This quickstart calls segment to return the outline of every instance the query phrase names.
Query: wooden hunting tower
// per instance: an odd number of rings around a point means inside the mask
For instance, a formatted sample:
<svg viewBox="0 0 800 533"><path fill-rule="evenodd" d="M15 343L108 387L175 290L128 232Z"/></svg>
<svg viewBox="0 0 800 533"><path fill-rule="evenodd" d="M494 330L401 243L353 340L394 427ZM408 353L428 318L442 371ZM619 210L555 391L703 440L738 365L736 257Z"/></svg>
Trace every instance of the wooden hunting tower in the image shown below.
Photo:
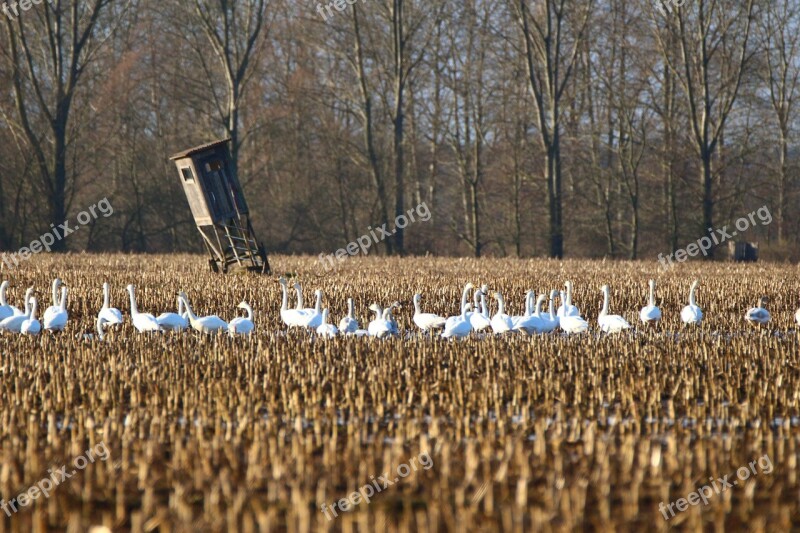
<svg viewBox="0 0 800 533"><path fill-rule="evenodd" d="M210 255L209 264L213 272L250 271L271 273L265 250L257 241L249 217L249 211L239 182L232 168L228 143L230 139L225 139L186 150L170 157L175 163L195 222Z"/></svg>

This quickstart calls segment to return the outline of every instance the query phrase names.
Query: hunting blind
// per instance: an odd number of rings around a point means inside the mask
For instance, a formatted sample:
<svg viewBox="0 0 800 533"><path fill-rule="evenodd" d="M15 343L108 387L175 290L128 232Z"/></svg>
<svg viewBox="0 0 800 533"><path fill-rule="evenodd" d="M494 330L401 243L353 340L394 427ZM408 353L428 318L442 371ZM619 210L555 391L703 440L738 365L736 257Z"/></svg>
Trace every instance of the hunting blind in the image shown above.
<svg viewBox="0 0 800 533"><path fill-rule="evenodd" d="M230 139L224 139L185 150L170 157L175 163L196 225L210 254L209 264L213 272L248 271L271 273L265 250L256 239L249 217L249 211L239 182L232 168L228 143Z"/></svg>

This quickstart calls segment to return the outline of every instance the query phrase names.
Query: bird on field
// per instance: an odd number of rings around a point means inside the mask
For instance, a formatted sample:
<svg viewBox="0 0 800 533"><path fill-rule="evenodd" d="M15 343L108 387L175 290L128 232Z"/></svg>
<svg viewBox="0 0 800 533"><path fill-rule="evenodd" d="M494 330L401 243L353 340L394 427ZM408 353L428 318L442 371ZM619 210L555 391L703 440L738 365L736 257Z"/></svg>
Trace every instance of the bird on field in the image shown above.
<svg viewBox="0 0 800 533"><path fill-rule="evenodd" d="M286 279L282 277L278 280L282 288L282 301L280 315L283 322L289 327L303 327L306 318L305 313L301 310L288 308L288 285Z"/></svg>
<svg viewBox="0 0 800 533"><path fill-rule="evenodd" d="M197 317L192 310L185 292L181 291L179 295L182 299L189 317L189 321L192 328L202 333L209 334L214 334L228 329L228 323L215 315Z"/></svg>
<svg viewBox="0 0 800 533"><path fill-rule="evenodd" d="M394 308L400 308L401 306L399 302L396 301L390 305L390 306L383 310L383 316L385 320L387 320L390 326L392 335L399 335L400 332L398 323L391 313Z"/></svg>
<svg viewBox="0 0 800 533"><path fill-rule="evenodd" d="M682 323L698 325L702 322L703 317L703 313L700 307L696 303L695 294L699 281L695 279L691 286L689 296L689 304L682 309L681 314Z"/></svg>
<svg viewBox="0 0 800 533"><path fill-rule="evenodd" d="M385 313L382 307L376 303L374 303L369 306L369 310L370 310L376 313L376 318L369 323L367 331L370 336L380 338L388 337L392 335L392 325L385 317Z"/></svg>
<svg viewBox="0 0 800 533"><path fill-rule="evenodd" d="M103 320L104 324L113 325L122 324L123 322L122 313L116 308L110 307L110 286L106 281L103 285L104 298L102 307L97 316Z"/></svg>
<svg viewBox="0 0 800 533"><path fill-rule="evenodd" d="M62 283L61 279L57 277L53 280L51 292L52 298L52 305L46 309L43 315L43 319L46 323L51 319L52 315L61 311L61 308L59 298L59 289Z"/></svg>
<svg viewBox="0 0 800 533"><path fill-rule="evenodd" d="M492 329L495 334L500 334L510 332L513 326L511 318L508 314L505 313L505 305L502 294L497 290L494 294L495 299L498 301L498 312L492 317L491 324Z"/></svg>
<svg viewBox="0 0 800 533"><path fill-rule="evenodd" d="M339 331L343 334L355 334L359 329L359 323L355 316L354 307L354 303L352 298L348 298L348 314L342 318L339 324Z"/></svg>
<svg viewBox="0 0 800 533"><path fill-rule="evenodd" d="M6 299L6 292L9 285L9 281L3 281L0 285L0 321L13 316L23 315L24 311L14 306L9 305Z"/></svg>
<svg viewBox="0 0 800 533"><path fill-rule="evenodd" d="M322 313L321 324L316 328L316 332L319 336L328 338L332 338L337 336L339 332L335 325L328 323L328 319L329 313L328 308L325 308Z"/></svg>
<svg viewBox="0 0 800 533"><path fill-rule="evenodd" d="M83 334L79 333L76 336L77 339L81 339L86 342L90 342L96 339L103 341L105 337L105 333L103 327L105 321L98 315L95 320L95 329L93 330L84 331Z"/></svg>
<svg viewBox="0 0 800 533"><path fill-rule="evenodd" d="M315 329L322 323L322 306L323 290L319 289L315 291L316 299L315 307L309 312L304 314L304 319L302 323L304 327Z"/></svg>
<svg viewBox="0 0 800 533"><path fill-rule="evenodd" d="M51 332L56 331L61 331L65 328L68 321L67 300L68 288L65 286L61 286L61 295L58 308L54 311L48 310L49 311L44 318L44 329Z"/></svg>
<svg viewBox="0 0 800 533"><path fill-rule="evenodd" d="M640 310L640 320L645 324L655 324L662 318L661 310L655 305L655 288L656 284L652 278L649 282L649 301L647 305Z"/></svg>
<svg viewBox="0 0 800 533"><path fill-rule="evenodd" d="M30 317L30 300L34 291L35 290L31 287L27 289L25 296L25 310L23 314L15 315L7 318L0 322L0 329L14 333L20 333L22 324Z"/></svg>
<svg viewBox="0 0 800 533"><path fill-rule="evenodd" d="M616 333L630 328L630 324L620 315L609 315L610 293L609 285L604 285L600 288L604 295L604 299L603 306L598 318L598 323L603 331L607 333Z"/></svg>
<svg viewBox="0 0 800 533"><path fill-rule="evenodd" d="M36 336L41 332L41 324L37 317L37 301L35 297L31 297L31 308L30 313L20 326L20 334Z"/></svg>
<svg viewBox="0 0 800 533"><path fill-rule="evenodd" d="M549 333L559 327L560 318L559 318L554 310L554 304L555 298L558 294L558 291L552 290L549 296L549 311L540 313L540 317L542 321L542 328L544 333ZM577 318L582 320L581 317L572 317ZM587 327L588 329L588 322Z"/></svg>
<svg viewBox="0 0 800 533"><path fill-rule="evenodd" d="M467 314L470 323L473 330L477 332L481 331L491 326L491 321L488 315L488 309L486 304L485 293L482 287L481 289L475 291L474 296L475 303L474 307L474 311Z"/></svg>
<svg viewBox="0 0 800 533"><path fill-rule="evenodd" d="M413 296L413 302L415 307L415 311L413 318L414 323L423 331L427 332L433 329L443 328L447 319L433 313L422 313L420 304L421 298L421 294L418 293Z"/></svg>
<svg viewBox="0 0 800 533"><path fill-rule="evenodd" d="M529 315L521 318L514 326L514 331L521 331L529 335L532 335L544 332L546 326L543 318L541 315L541 306L547 297L543 294L540 294L536 301L535 308ZM533 291L530 291L531 296L533 296Z"/></svg>
<svg viewBox="0 0 800 533"><path fill-rule="evenodd" d="M533 312L533 299L535 295L534 291L528 290L525 294L523 310L523 315L511 315L512 327L512 331L517 323L527 317L531 316Z"/></svg>
<svg viewBox="0 0 800 533"><path fill-rule="evenodd" d="M142 313L138 311L135 295L135 290L134 285L130 284L127 287L130 299L131 319L134 326L140 333L149 332L157 332L161 331L161 327L154 315L147 313Z"/></svg>
<svg viewBox="0 0 800 533"><path fill-rule="evenodd" d="M247 313L247 317L236 317L230 321L228 327L229 335L234 336L238 334L245 335L252 333L254 329L254 315L252 307L245 301L242 301L236 308L244 309Z"/></svg>
<svg viewBox="0 0 800 533"><path fill-rule="evenodd" d="M580 316L580 312L578 308L572 304L572 282L568 280L565 282L566 292L562 294L562 305L558 309L557 314L559 317L568 316Z"/></svg>
<svg viewBox="0 0 800 533"><path fill-rule="evenodd" d="M472 330L472 326L468 317L467 316L467 312L472 308L471 304L464 304L460 315L450 317L446 320L444 332L440 335L445 338L463 338L468 336Z"/></svg>
<svg viewBox="0 0 800 533"><path fill-rule="evenodd" d="M166 331L182 331L188 327L188 321L186 312L185 312L182 300L178 297L178 313L170 312L165 312L156 317L157 322L162 329Z"/></svg>
<svg viewBox="0 0 800 533"><path fill-rule="evenodd" d="M459 314L452 316L447 318L445 324L445 331L447 331L448 323L454 322L458 322L463 315L469 323L470 319L470 314L463 309L468 305L469 293L474 287L473 283L468 283L463 287L462 295L460 303ZM470 304L469 309L473 308Z"/></svg>
<svg viewBox="0 0 800 533"><path fill-rule="evenodd" d="M302 286L300 283L296 282L293 286L297 295L297 299L296 310L302 314L307 316L312 315L317 311L316 308L304 308L304 302Z"/></svg>
<svg viewBox="0 0 800 533"><path fill-rule="evenodd" d="M745 318L747 322L755 326L760 326L767 325L771 318L769 311L766 309L766 305L769 300L767 296L762 296L759 301L758 305L749 309L746 313Z"/></svg>

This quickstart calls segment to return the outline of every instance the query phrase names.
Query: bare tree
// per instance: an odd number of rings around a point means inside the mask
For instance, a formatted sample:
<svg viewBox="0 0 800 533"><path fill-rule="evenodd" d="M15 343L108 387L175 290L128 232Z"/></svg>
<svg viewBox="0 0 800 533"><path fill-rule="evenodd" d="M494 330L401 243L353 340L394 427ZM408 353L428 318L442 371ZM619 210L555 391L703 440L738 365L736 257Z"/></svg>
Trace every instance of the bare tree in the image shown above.
<svg viewBox="0 0 800 533"><path fill-rule="evenodd" d="M754 54L750 41L754 12L754 0L748 0L740 4L715 0L694 0L669 12L663 11L659 26L666 30L655 32L662 56L681 84L688 109L693 144L700 161L700 179L704 228L712 228L714 223L714 181L713 158L727 121L733 109L749 64ZM680 55L674 57L669 51L667 35L673 34L680 47ZM714 248L709 251L708 257L713 258ZM659 10L653 8L654 18Z"/></svg>
<svg viewBox="0 0 800 533"><path fill-rule="evenodd" d="M545 151L545 164L544 177L547 183L550 230L550 256L560 258L564 254L563 231L562 170L561 149L561 106L565 91L573 73L581 43L587 33L594 0L587 0L578 6L566 0L546 0L536 3L531 9L529 0L510 0L515 12L522 35L527 68L529 89L535 101L538 121L539 138Z"/></svg>
<svg viewBox="0 0 800 533"><path fill-rule="evenodd" d="M68 6L58 2L54 5L45 3L21 16L4 18L8 51L2 55L12 73L12 84L17 116L11 126L24 137L35 158L42 190L47 198L51 220L57 224L66 220L68 191L67 149L70 141L68 128L74 99L83 76L105 41L96 35L101 14L110 4L112 0L93 0L89 2L73 2ZM52 248L57 251L64 250L67 243L62 239L56 241Z"/></svg>

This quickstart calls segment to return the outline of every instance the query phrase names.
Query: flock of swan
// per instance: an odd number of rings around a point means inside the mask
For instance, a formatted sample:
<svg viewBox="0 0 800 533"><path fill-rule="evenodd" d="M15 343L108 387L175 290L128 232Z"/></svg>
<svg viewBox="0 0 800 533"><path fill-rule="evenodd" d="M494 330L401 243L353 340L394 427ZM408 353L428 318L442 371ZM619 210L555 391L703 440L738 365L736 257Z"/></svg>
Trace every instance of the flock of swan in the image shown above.
<svg viewBox="0 0 800 533"><path fill-rule="evenodd" d="M537 297L532 289L526 293L524 314L517 316L507 315L504 297L498 290L490 294L497 302L497 312L490 316L486 298L490 295L486 284L478 289L470 282L463 289L459 314L447 317L421 312L421 294L413 295L414 323L423 332L430 333L440 330L443 338L462 338L488 329L495 334L518 332L528 335L549 333L558 329L568 334L579 334L589 331L589 324L572 301L572 282L565 281L565 291L552 291ZM316 302L313 308L304 307L302 287L298 282L293 285L297 298L296 308L288 308L289 288L286 279L280 278L282 297L280 316L286 327L310 329L323 338L344 335L367 336L381 338L398 335L400 331L391 311L401 306L397 301L385 308L374 302L368 309L376 314L365 329L361 329L356 317L353 299L348 298L348 312L337 327L330 322L329 310L322 308L323 290L315 290ZM199 317L193 312L186 293L181 291L177 299L177 312L165 312L157 316L138 311L134 285L128 285L131 323L138 332L181 331L190 328L205 334L215 334L226 332L232 336L249 334L255 330L253 308L246 302L241 302L237 307L246 311L246 317L239 316L228 322L215 315ZM55 332L65 330L69 317L67 307L68 289L58 277L52 283L52 305L44 311L42 322L38 318L38 303L31 287L25 292L24 311L7 303L6 294L9 282L0 283L0 331L36 336L42 331ZM630 329L631 325L620 315L610 314L610 287L604 284L600 289L604 297L597 323L601 331L611 334ZM103 304L95 321L98 337L102 340L107 327L122 324L124 320L121 310L110 306L110 284L103 283ZM652 325L661 320L662 313L655 299L656 282L650 279L648 303L640 310L639 317L643 325ZM680 312L681 321L688 325L699 325L703 319L703 312L696 302L697 279L690 287L688 304ZM768 299L763 296L757 305L746 312L744 320L754 325L767 325L771 318L766 306ZM549 311L543 311L542 306L549 299ZM800 326L800 308L794 316ZM559 308L554 308L556 296L560 298Z"/></svg>

